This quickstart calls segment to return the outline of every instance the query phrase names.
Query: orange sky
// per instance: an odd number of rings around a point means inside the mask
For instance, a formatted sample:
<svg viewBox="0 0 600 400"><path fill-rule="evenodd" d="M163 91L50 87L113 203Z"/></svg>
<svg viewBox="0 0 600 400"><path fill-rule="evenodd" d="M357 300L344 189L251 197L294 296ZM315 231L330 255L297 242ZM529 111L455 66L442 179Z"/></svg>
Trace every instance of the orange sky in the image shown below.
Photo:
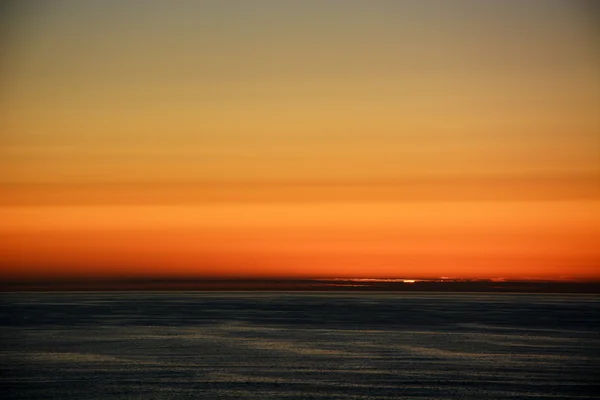
<svg viewBox="0 0 600 400"><path fill-rule="evenodd" d="M310 277L600 277L600 45L588 1L521 2L517 1L401 2L242 1L222 2L84 2L67 0L54 3L17 2L4 17L0 105L0 278L143 276Z"/></svg>

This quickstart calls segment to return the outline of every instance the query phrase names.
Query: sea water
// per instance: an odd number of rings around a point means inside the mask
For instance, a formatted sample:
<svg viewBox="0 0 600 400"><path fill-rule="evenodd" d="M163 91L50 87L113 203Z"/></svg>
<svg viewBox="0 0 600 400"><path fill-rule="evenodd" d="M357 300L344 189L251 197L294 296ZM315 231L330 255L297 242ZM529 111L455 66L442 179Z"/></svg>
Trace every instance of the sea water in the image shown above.
<svg viewBox="0 0 600 400"><path fill-rule="evenodd" d="M1 293L1 384L4 399L567 399L600 399L600 297L593 295L403 293L207 292L101 292L33 293Z"/></svg>

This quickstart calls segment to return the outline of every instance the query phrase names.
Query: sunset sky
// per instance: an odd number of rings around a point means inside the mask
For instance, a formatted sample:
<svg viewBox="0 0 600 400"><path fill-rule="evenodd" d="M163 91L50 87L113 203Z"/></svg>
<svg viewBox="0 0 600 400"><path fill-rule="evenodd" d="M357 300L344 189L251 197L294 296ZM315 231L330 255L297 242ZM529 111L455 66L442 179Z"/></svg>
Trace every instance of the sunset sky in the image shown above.
<svg viewBox="0 0 600 400"><path fill-rule="evenodd" d="M600 37L597 6L591 1L503 1L277 0L151 1L23 0L3 6L0 39L0 278L111 277L337 277L600 278Z"/></svg>

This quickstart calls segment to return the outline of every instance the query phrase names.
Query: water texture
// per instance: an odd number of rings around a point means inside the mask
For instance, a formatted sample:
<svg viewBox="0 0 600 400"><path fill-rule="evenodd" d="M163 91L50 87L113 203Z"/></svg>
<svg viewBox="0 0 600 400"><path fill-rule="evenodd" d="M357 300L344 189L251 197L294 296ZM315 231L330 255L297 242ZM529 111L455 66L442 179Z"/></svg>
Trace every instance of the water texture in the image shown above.
<svg viewBox="0 0 600 400"><path fill-rule="evenodd" d="M600 298L596 295L461 294L370 293L232 292L205 293L199 292L81 293L2 293L0 382L5 399L404 399L600 399Z"/></svg>

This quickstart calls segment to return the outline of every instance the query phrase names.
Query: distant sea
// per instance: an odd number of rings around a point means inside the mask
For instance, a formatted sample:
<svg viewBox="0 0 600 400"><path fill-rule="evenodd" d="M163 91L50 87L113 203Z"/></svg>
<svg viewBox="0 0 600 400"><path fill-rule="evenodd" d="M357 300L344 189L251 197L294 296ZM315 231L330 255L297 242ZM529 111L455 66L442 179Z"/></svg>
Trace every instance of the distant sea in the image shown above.
<svg viewBox="0 0 600 400"><path fill-rule="evenodd" d="M254 292L22 292L1 294L0 379L3 399L423 399L600 399L600 297L596 295L477 293Z"/></svg>

